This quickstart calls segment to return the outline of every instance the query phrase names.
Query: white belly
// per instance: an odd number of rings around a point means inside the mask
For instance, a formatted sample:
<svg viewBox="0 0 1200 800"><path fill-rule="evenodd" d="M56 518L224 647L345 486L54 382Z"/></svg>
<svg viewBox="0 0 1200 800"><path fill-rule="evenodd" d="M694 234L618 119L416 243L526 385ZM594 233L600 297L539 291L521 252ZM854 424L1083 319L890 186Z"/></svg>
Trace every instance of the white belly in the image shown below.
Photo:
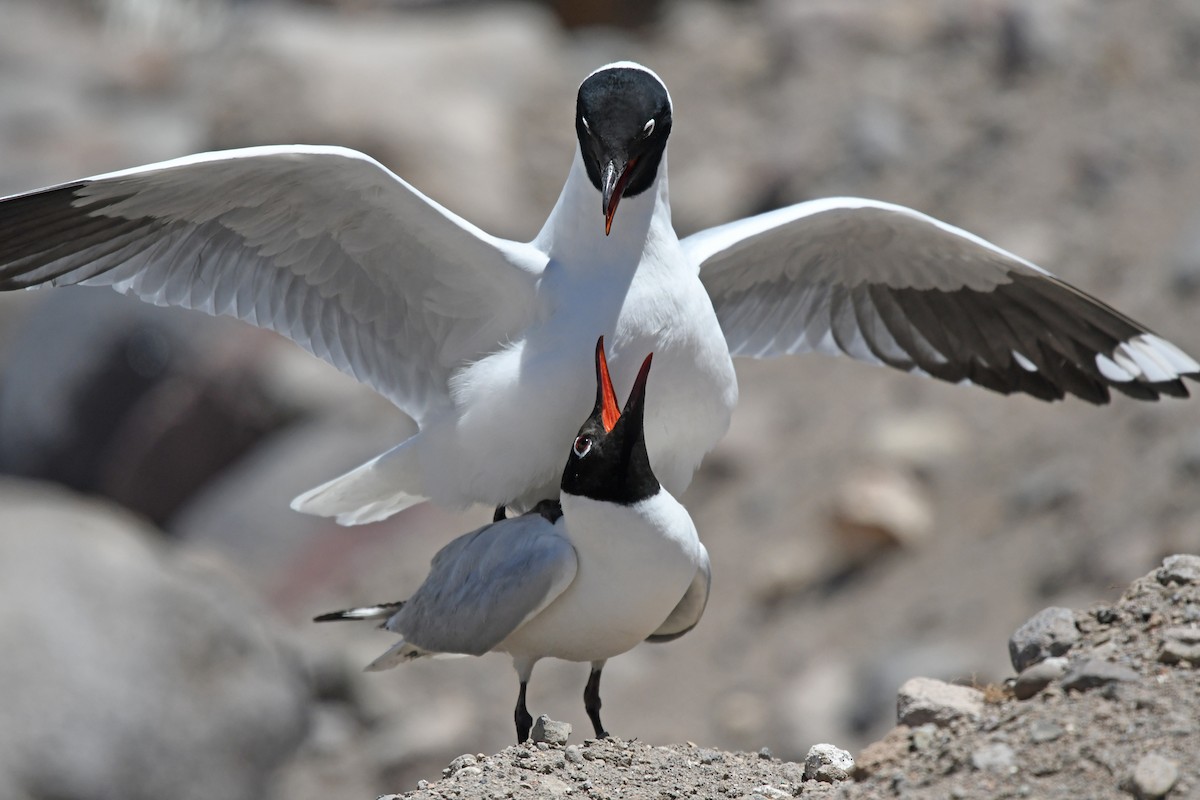
<svg viewBox="0 0 1200 800"><path fill-rule="evenodd" d="M627 509L572 496L563 496L565 531L579 555L575 580L553 603L495 647L519 660L550 657L573 661L600 661L628 651L658 629L685 594L700 566L702 555L693 524L683 508L665 492Z"/></svg>

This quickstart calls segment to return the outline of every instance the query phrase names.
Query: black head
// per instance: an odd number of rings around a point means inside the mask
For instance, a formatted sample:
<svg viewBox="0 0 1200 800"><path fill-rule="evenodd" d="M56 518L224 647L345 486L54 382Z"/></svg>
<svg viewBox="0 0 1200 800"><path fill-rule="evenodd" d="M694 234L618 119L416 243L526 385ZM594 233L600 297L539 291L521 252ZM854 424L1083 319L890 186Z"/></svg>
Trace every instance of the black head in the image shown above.
<svg viewBox="0 0 1200 800"><path fill-rule="evenodd" d="M666 88L658 78L648 70L622 62L602 69L589 76L580 86L577 99L576 126L582 157L590 180L601 194L606 235L610 230L620 197L638 195L653 185L672 125L671 102Z"/></svg>
<svg viewBox="0 0 1200 800"><path fill-rule="evenodd" d="M597 398L595 408L578 432L563 475L561 487L564 493L626 505L630 505L654 495L659 491L660 485L650 466L644 435L644 405L646 384L653 354L646 357L635 381L623 412L618 412L616 399L604 354L603 337L599 338L596 349Z"/></svg>

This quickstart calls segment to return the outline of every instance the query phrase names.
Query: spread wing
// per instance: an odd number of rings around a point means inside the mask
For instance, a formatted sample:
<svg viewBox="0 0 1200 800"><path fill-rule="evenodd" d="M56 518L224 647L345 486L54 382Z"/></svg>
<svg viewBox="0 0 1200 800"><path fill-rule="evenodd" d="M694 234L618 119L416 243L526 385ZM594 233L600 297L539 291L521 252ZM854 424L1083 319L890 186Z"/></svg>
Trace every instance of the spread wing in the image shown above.
<svg viewBox="0 0 1200 800"><path fill-rule="evenodd" d="M434 653L461 653L481 656L555 600L574 580L578 562L574 548L553 523L537 512L498 522L453 540L436 555L426 580L387 623L386 628L403 636L406 643Z"/></svg>
<svg viewBox="0 0 1200 800"><path fill-rule="evenodd" d="M908 208L858 198L834 198L802 203L700 232L681 242L699 270L733 354L760 357L806 352L837 353L952 382L971 382L1002 393L1024 392L1048 401L1070 393L1094 403L1108 402L1110 387L1139 399L1189 395L1181 377L1197 380L1200 364L1140 324L1032 264L973 235Z"/></svg>
<svg viewBox="0 0 1200 800"><path fill-rule="evenodd" d="M646 641L654 643L660 643L672 641L691 631L699 621L706 607L711 587L711 568L707 552L701 543L702 562L691 584L675 608L664 622Z"/></svg>
<svg viewBox="0 0 1200 800"><path fill-rule="evenodd" d="M150 302L233 316L279 333L383 394L417 419L446 399L448 376L457 365L490 352L529 323L536 279L545 261L533 247L492 237L430 200L368 156L340 147L274 146L206 153L80 180L0 200L0 291L51 283L107 285Z"/></svg>

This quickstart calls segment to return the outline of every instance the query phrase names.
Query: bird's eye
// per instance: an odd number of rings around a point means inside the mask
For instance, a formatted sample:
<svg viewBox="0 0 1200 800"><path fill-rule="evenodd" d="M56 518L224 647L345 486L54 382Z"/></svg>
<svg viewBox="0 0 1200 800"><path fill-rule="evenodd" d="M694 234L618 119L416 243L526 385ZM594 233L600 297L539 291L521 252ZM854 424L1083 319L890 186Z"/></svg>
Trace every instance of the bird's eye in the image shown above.
<svg viewBox="0 0 1200 800"><path fill-rule="evenodd" d="M655 126L655 121L652 117L651 119L647 121L643 129L642 134L642 138L647 138L653 133Z"/></svg>
<svg viewBox="0 0 1200 800"><path fill-rule="evenodd" d="M573 452L577 457L582 458L589 453L593 445L593 441L591 436L585 434L577 437L573 445Z"/></svg>

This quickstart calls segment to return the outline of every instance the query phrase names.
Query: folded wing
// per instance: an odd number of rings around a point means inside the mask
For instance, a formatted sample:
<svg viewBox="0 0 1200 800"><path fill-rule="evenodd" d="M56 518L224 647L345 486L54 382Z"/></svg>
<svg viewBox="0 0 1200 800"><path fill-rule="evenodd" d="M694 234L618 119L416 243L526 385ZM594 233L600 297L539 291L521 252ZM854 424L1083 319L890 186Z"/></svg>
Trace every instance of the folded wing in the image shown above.
<svg viewBox="0 0 1200 800"><path fill-rule="evenodd" d="M155 304L187 307L216 315L230 315L281 334L388 397L417 420L447 398L447 379L456 365L485 354L525 327L531 314L534 282L543 264L534 248L490 236L428 199L365 154L338 147L271 146L202 154L94 177L0 200L0 291L46 284L107 285Z"/></svg>
<svg viewBox="0 0 1200 800"><path fill-rule="evenodd" d="M672 641L691 631L701 619L707 604L711 586L711 568L706 549L701 545L703 560L691 584L675 608L663 623L646 641L654 643L662 643Z"/></svg>
<svg viewBox="0 0 1200 800"><path fill-rule="evenodd" d="M557 598L574 581L578 560L574 549L553 523L537 512L488 525L454 540L436 554L427 579L385 626L404 637L405 642L433 653L458 653L476 655L486 653Z"/></svg>
<svg viewBox="0 0 1200 800"><path fill-rule="evenodd" d="M969 382L1006 394L1020 391L1049 401L1073 394L1094 403L1108 402L1110 387L1139 399L1189 395L1181 378L1198 379L1199 363L1140 324L1032 264L973 235L908 208L866 199L833 198L803 203L703 231L682 241L711 297L732 354L761 357L807 352L839 354L953 382Z"/></svg>

